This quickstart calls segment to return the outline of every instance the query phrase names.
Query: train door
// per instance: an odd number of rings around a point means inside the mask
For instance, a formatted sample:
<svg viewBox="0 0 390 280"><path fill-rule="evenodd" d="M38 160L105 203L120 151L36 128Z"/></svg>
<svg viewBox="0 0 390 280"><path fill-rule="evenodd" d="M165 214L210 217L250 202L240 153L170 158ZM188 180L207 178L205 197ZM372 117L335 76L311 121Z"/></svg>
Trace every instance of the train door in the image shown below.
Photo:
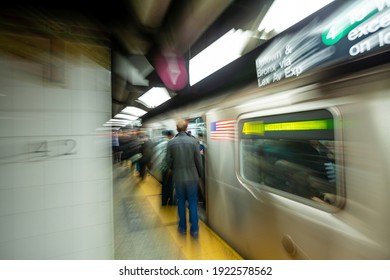
<svg viewBox="0 0 390 280"><path fill-rule="evenodd" d="M204 116L188 119L188 134L196 138L199 144L199 151L202 159L203 167L203 174L201 182L199 183L198 198L198 205L199 215L202 220L206 222L206 195L207 191L205 182L206 182L205 178L206 174L205 169L206 171L206 149L207 145L206 140L206 127L205 120Z"/></svg>

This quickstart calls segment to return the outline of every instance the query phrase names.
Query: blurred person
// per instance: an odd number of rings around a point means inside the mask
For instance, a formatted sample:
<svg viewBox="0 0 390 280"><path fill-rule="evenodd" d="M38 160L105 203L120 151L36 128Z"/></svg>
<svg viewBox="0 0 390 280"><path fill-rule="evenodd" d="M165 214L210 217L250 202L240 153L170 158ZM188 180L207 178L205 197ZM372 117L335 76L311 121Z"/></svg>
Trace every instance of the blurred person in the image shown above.
<svg viewBox="0 0 390 280"><path fill-rule="evenodd" d="M112 133L112 147L113 163L120 163L123 151L120 151L120 147L119 140L118 132L114 131Z"/></svg>
<svg viewBox="0 0 390 280"><path fill-rule="evenodd" d="M174 191L172 179L172 175L168 167L167 162L165 159L166 157L168 141L172 139L174 137L174 133L172 130L168 130L163 132L164 133L164 137L161 143L160 142L158 146L159 151L161 148L161 154L160 156L162 160L161 164L162 186L162 198L161 196L162 201L161 202L163 206L166 205L177 205L176 196L174 195Z"/></svg>
<svg viewBox="0 0 390 280"><path fill-rule="evenodd" d="M153 151L153 145L148 135L145 135L142 141L140 152L142 156L139 161L139 175L143 181L145 179L147 172L147 170L151 168L151 163Z"/></svg>
<svg viewBox="0 0 390 280"><path fill-rule="evenodd" d="M199 150L199 145L196 139L187 135L186 131L188 125L185 120L182 119L177 122L177 129L178 133L173 139L168 142L166 159L168 167L172 173L174 186L175 188L178 201L178 211L179 221L178 230L181 234L185 234L187 229L186 214L186 201L188 201L190 228L190 233L192 237L197 238L199 230L198 219L198 211L197 207L198 197L198 183L203 173L203 169L202 162Z"/></svg>
<svg viewBox="0 0 390 280"><path fill-rule="evenodd" d="M199 145L200 153L202 161L202 165L205 166L205 160L206 148L206 144L204 140L204 136L203 132L201 132L198 134L199 140ZM199 201L204 204L204 208L206 204L205 190L204 192L205 180L205 169L203 169L202 180L200 182L198 190L199 190Z"/></svg>

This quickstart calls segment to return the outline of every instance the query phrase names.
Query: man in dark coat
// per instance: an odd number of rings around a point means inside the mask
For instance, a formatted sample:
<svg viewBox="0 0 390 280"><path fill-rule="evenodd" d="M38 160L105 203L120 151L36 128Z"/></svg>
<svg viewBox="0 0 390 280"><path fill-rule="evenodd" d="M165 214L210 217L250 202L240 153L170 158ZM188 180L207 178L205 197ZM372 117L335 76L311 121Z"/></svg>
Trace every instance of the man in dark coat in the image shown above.
<svg viewBox="0 0 390 280"><path fill-rule="evenodd" d="M139 161L139 165L140 169L139 171L141 179L144 180L146 176L147 172L147 170L151 168L151 162L153 150L153 144L148 135L145 135L142 141L140 151L142 155L142 157Z"/></svg>
<svg viewBox="0 0 390 280"><path fill-rule="evenodd" d="M162 141L156 148L160 150L161 152L161 171L162 183L161 181L162 187L162 205L176 205L177 203L176 199L176 195L174 195L172 175L167 165L166 159L166 155L168 142L169 141L174 137L174 133L173 130L168 130L163 132L165 137Z"/></svg>
<svg viewBox="0 0 390 280"><path fill-rule="evenodd" d="M177 129L178 133L175 138L174 138L168 142L166 160L169 168L171 169L177 197L178 201L178 208L179 224L178 229L180 233L185 234L187 229L186 216L186 201L188 201L189 213L189 219L191 226L190 230L191 236L197 238L199 230L198 221L198 211L197 207L198 193L198 183L203 173L203 169L202 162L199 150L199 142L193 137L186 135L187 123L184 119L177 122Z"/></svg>

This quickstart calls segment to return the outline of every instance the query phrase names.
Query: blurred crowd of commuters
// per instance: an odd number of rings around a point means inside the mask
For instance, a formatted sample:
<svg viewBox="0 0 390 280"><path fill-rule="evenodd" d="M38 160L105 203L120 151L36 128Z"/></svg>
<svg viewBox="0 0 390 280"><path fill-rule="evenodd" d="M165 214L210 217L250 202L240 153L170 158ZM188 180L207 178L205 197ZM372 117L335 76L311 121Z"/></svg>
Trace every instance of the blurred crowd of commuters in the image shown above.
<svg viewBox="0 0 390 280"><path fill-rule="evenodd" d="M197 238L199 230L198 221L198 201L204 201L203 189L204 175L204 157L205 147L202 141L193 136L188 129L188 122L182 119L177 122L177 134L172 130L163 130L160 138L152 140L148 134L144 133L113 134L113 148L114 162L119 162L130 167L134 164L141 180L143 180L149 171L161 184L161 205L177 205L179 220L178 231L182 234L186 234L187 230L186 207L189 211L190 233L192 237Z"/></svg>

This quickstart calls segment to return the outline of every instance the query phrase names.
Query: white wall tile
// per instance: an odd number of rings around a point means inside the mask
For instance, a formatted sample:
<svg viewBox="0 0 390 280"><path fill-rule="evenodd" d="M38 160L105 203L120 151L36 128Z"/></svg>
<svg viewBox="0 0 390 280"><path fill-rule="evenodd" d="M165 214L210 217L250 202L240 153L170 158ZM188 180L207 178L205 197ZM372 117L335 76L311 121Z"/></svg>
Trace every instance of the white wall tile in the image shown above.
<svg viewBox="0 0 390 280"><path fill-rule="evenodd" d="M73 206L70 206L66 207L49 209L44 213L46 221L47 231L49 234L52 233L72 230L74 226L73 215L74 211L73 210Z"/></svg>
<svg viewBox="0 0 390 280"><path fill-rule="evenodd" d="M71 112L72 104L72 96L71 91L68 90L64 88L54 87L45 87L43 90L43 96L44 100L43 101L44 107L47 111L49 113L58 111L63 112Z"/></svg>
<svg viewBox="0 0 390 280"><path fill-rule="evenodd" d="M99 112L106 112L111 113L112 98L110 92L104 91L100 91L100 90L96 92L96 111Z"/></svg>
<svg viewBox="0 0 390 280"><path fill-rule="evenodd" d="M96 126L96 115L95 113L85 112L76 112L71 115L71 135L90 135L94 134L97 127Z"/></svg>
<svg viewBox="0 0 390 280"><path fill-rule="evenodd" d="M83 182L75 182L73 185L73 200L75 205L94 203L98 202L99 194L99 181L85 181Z"/></svg>
<svg viewBox="0 0 390 280"><path fill-rule="evenodd" d="M17 240L14 244L15 255L19 259L47 259L48 255L47 254L46 247L47 237L42 235L38 236L35 236L27 238Z"/></svg>
<svg viewBox="0 0 390 280"><path fill-rule="evenodd" d="M44 162L45 164L45 183L49 185L52 185L61 183L65 183L74 181L75 178L72 178L71 174L68 172L73 169L72 168L73 160L59 159L56 160L54 157L54 159L48 160Z"/></svg>
<svg viewBox="0 0 390 280"><path fill-rule="evenodd" d="M93 178L89 178L89 174L86 172L88 172L89 166L87 165L92 164L93 166L93 160L91 159L86 159L82 158L82 159L73 160L72 165L70 170L72 170L72 177L74 182L81 181L85 181L94 180Z"/></svg>
<svg viewBox="0 0 390 280"><path fill-rule="evenodd" d="M73 185L73 196L74 196L73 200L75 205L94 203L101 202L107 202L111 201L112 197L112 181L108 179L104 180L97 180L93 181L75 182Z"/></svg>
<svg viewBox="0 0 390 280"><path fill-rule="evenodd" d="M13 98L14 110L17 112L21 111L34 112L41 111L45 109L51 109L45 106L45 99L44 88L40 87L33 87L31 88L18 86L20 87L16 87L13 93Z"/></svg>
<svg viewBox="0 0 390 280"><path fill-rule="evenodd" d="M8 215L6 216L0 216L0 244L6 242L12 241L14 238L14 222L13 217L12 215Z"/></svg>
<svg viewBox="0 0 390 280"><path fill-rule="evenodd" d="M45 193L44 202L45 208L49 209L54 208L60 208L73 205L73 191L74 191L72 183L65 183L61 184L51 185L46 185L45 188Z"/></svg>
<svg viewBox="0 0 390 280"><path fill-rule="evenodd" d="M12 260L17 259L15 256L14 246L14 242L12 241L10 242L5 242L1 243L0 241L0 260Z"/></svg>
<svg viewBox="0 0 390 280"><path fill-rule="evenodd" d="M98 207L97 212L99 215L101 222L107 225L113 220L112 211L112 204L109 202L102 202L97 204L100 206Z"/></svg>
<svg viewBox="0 0 390 280"><path fill-rule="evenodd" d="M14 235L15 239L25 238L29 237L42 235L47 232L46 227L47 226L46 219L45 211L36 211L34 212L22 213L14 215Z"/></svg>
<svg viewBox="0 0 390 280"><path fill-rule="evenodd" d="M73 90L71 95L72 99L72 103L71 107L72 111L77 112L81 112L85 111L90 112L96 111L96 91L83 89L84 90Z"/></svg>
<svg viewBox="0 0 390 280"><path fill-rule="evenodd" d="M100 202L100 203L85 204L81 205L76 205L74 208L74 225L76 228L86 226L98 225L100 224L107 223L112 220L110 213L111 213L109 203Z"/></svg>
<svg viewBox="0 0 390 280"><path fill-rule="evenodd" d="M96 86L97 90L105 91L109 93L108 95L111 96L111 73L109 70L102 68L96 68Z"/></svg>
<svg viewBox="0 0 390 280"><path fill-rule="evenodd" d="M80 228L74 231L74 251L82 251L94 248L98 248L102 246L111 244L111 230L109 224L104 224L100 225L93 226Z"/></svg>
<svg viewBox="0 0 390 280"><path fill-rule="evenodd" d="M14 164L14 170L13 174L14 178L14 185L16 188L20 187L41 186L44 184L46 171L44 162L40 161L35 162L26 162L18 163Z"/></svg>
<svg viewBox="0 0 390 280"><path fill-rule="evenodd" d="M13 136L14 134L15 125L14 120L15 122L14 113L11 111L0 111L0 137L2 137Z"/></svg>
<svg viewBox="0 0 390 280"><path fill-rule="evenodd" d="M14 110L13 99L13 92L14 88L15 87L7 86L3 83L2 82L0 78L0 111L5 112L11 112Z"/></svg>
<svg viewBox="0 0 390 280"><path fill-rule="evenodd" d="M100 180L96 182L96 186L98 191L98 196L97 201L99 201L104 202L102 201L108 202L112 201L113 190L112 187L112 179L110 178L111 179Z"/></svg>
<svg viewBox="0 0 390 280"><path fill-rule="evenodd" d="M43 122L44 120L44 128L45 130L44 134L49 136L52 135L59 135L57 136L66 135L71 135L71 112L63 111L54 112L50 112L46 111L46 113Z"/></svg>
<svg viewBox="0 0 390 280"><path fill-rule="evenodd" d="M73 175L74 181L91 181L105 179L110 178L112 169L112 164L108 158L89 158L85 159L81 159L73 161L73 166L72 164L73 171Z"/></svg>
<svg viewBox="0 0 390 280"><path fill-rule="evenodd" d="M0 189L0 217L4 216L5 215L9 215L14 213L14 203L13 205L14 197L14 190L12 189Z"/></svg>
<svg viewBox="0 0 390 280"><path fill-rule="evenodd" d="M97 180L93 181L77 182L73 184L74 191L73 192L73 200L75 205L102 202L108 202L112 200L112 185L111 180L108 179L104 180Z"/></svg>
<svg viewBox="0 0 390 280"><path fill-rule="evenodd" d="M14 139L10 137L0 137L0 164L4 165L5 164L11 162L15 161L14 160L15 153L14 152Z"/></svg>
<svg viewBox="0 0 390 280"><path fill-rule="evenodd" d="M41 111L18 111L14 113L14 121L13 119L14 127L14 136L39 136L44 135L45 129L45 112Z"/></svg>
<svg viewBox="0 0 390 280"><path fill-rule="evenodd" d="M64 231L62 232L58 232L50 234L46 236L45 245L46 250L47 254L47 258L52 258L56 256L59 256L72 253L73 249L73 232L71 231Z"/></svg>
<svg viewBox="0 0 390 280"><path fill-rule="evenodd" d="M8 189L13 188L14 184L14 176L13 176L15 169L14 164L0 164L0 190L3 189ZM3 162L6 162L4 161L8 159L3 159Z"/></svg>
<svg viewBox="0 0 390 280"><path fill-rule="evenodd" d="M33 211L43 210L45 206L44 201L45 203L45 190L44 186L32 186L34 187L16 188L14 190L14 201L13 199L14 207L14 213L21 213Z"/></svg>
<svg viewBox="0 0 390 280"><path fill-rule="evenodd" d="M112 161L108 160L106 159L108 158L96 158L94 162L95 162L94 171L91 171L98 173L94 175L96 175L96 179L101 179L99 180L110 178L111 174L112 166Z"/></svg>

